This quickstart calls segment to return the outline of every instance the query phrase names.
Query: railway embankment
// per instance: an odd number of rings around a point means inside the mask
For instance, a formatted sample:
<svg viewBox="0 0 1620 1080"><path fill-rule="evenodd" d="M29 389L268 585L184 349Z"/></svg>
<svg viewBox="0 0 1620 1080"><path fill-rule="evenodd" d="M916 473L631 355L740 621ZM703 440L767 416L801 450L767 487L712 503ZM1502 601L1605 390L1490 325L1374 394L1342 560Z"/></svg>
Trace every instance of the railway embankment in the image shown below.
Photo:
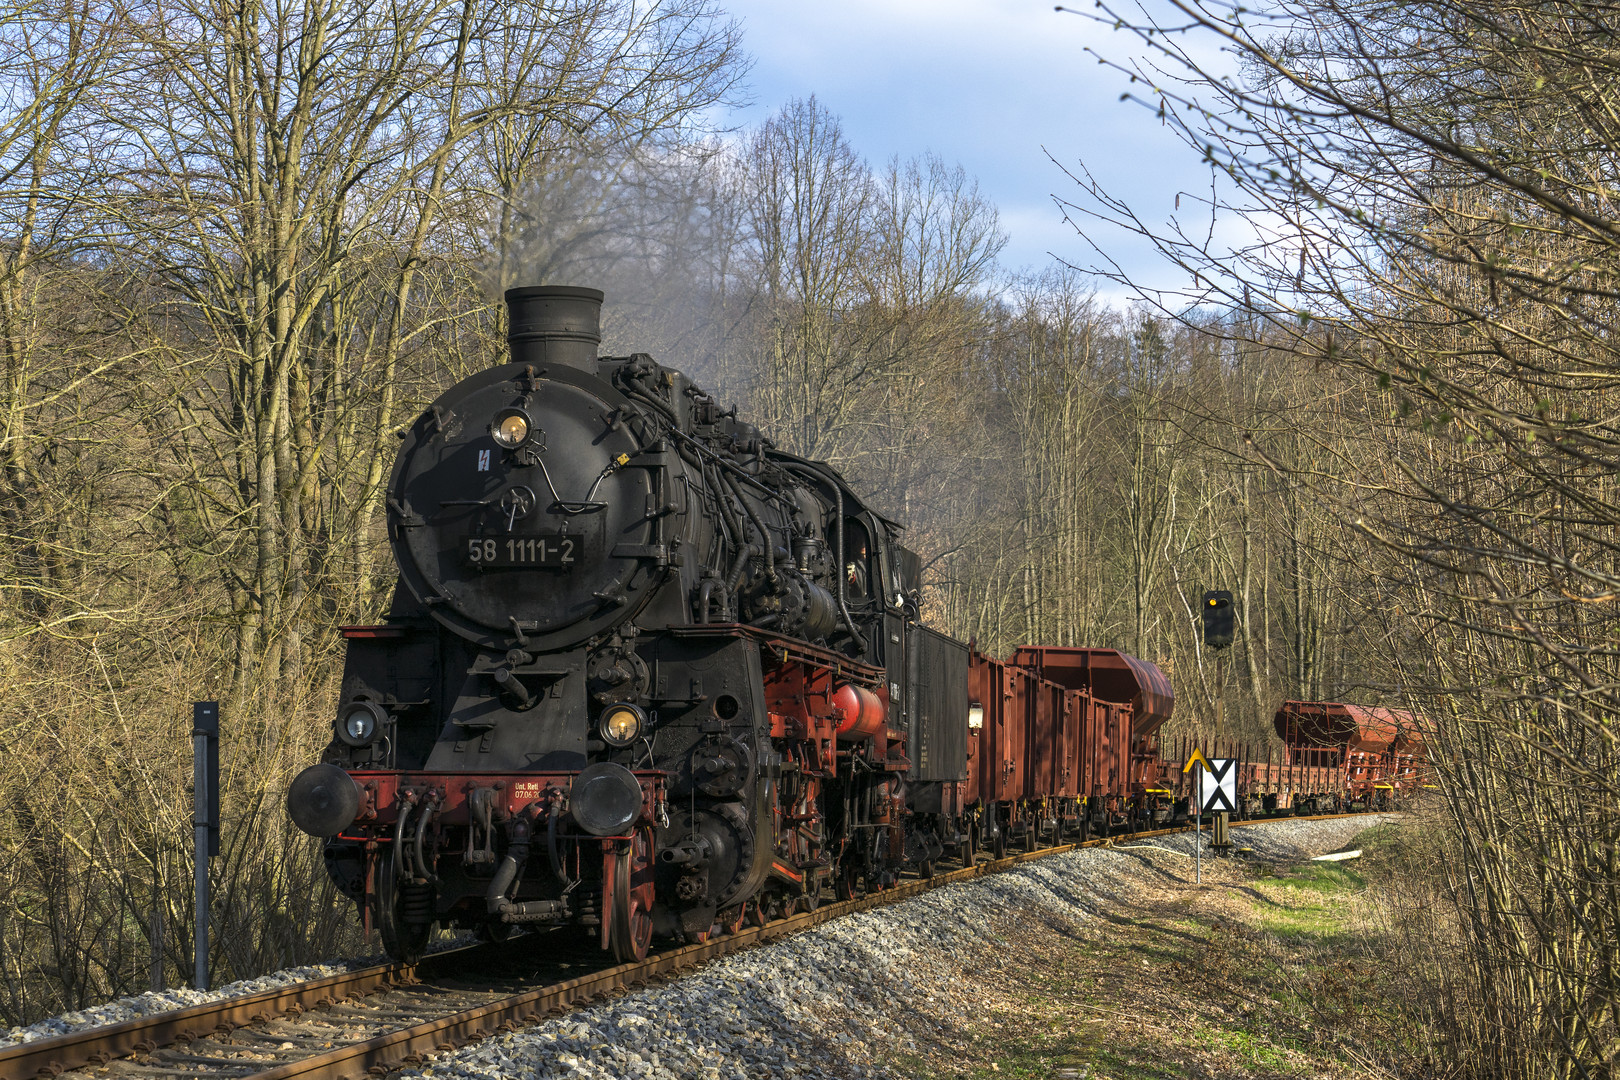
<svg viewBox="0 0 1620 1080"><path fill-rule="evenodd" d="M1139 866L1120 875L1133 886L1080 913L1060 911L1004 929L1005 944L964 969L961 993L979 997L979 1015L943 1032L939 1040L894 1072L909 1078L1043 1078L1085 1080L1170 1080L1174 1078L1356 1078L1416 1075L1425 1053L1421 1022L1400 989L1403 959L1382 894L1400 871L1406 821L1394 816L1374 824L1346 821L1234 830L1236 843L1256 849L1249 857L1203 863L1203 885L1196 884L1188 837L1177 837L1099 854L1104 860L1131 859ZM1318 862L1312 856L1353 847L1363 852L1354 861Z"/></svg>
<svg viewBox="0 0 1620 1080"><path fill-rule="evenodd" d="M1374 1038L1399 1038L1400 1017L1352 1027L1335 1022L1335 1014L1378 1012L1377 966L1357 945L1365 880L1356 865L1306 862L1362 836L1376 845L1398 843L1398 818L1271 823L1233 831L1246 856L1203 860L1204 884L1195 884L1190 835L1077 851L1029 863L1012 872L935 891L714 963L689 976L442 1055L403 1075L414 1077L717 1080L812 1077L852 1078L1366 1076Z"/></svg>
<svg viewBox="0 0 1620 1080"><path fill-rule="evenodd" d="M411 1044L430 1056L402 1069L403 1052L378 1058L411 1077L525 1080L556 1077L685 1080L821 1077L927 1080L972 1077L1114 1078L1298 1076L1330 1077L1409 1072L1415 1030L1388 987L1401 962L1390 954L1378 883L1398 876L1411 828L1406 818L1376 817L1274 821L1233 830L1241 856L1203 859L1200 883L1188 833L1114 842L1114 846L1054 852L855 913L717 959L694 970L666 964L654 985L612 993L535 1024L531 1006L519 1027L432 1055L437 1037ZM315 1026L273 1021L219 1044L182 1032L184 1046L88 1069L82 1076L184 1077L203 1064L210 1077L240 1076L276 1066L280 1057L320 1062L323 1047L372 1037L364 1026L418 993L411 979L401 991L322 1011L326 983L375 974L375 968L300 985ZM447 956L477 982L502 961L473 950ZM62 1017L25 1039L121 1018L99 1015ZM1356 862L1312 863L1308 858L1353 843L1368 853ZM152 996L113 1004L142 1014L178 1004ZM65 1060L47 1037L33 1056L47 1065ZM357 1076L352 1066L312 1072L300 1064L298 1074ZM545 981L519 959L513 978ZM244 1016L266 1008L247 996Z"/></svg>

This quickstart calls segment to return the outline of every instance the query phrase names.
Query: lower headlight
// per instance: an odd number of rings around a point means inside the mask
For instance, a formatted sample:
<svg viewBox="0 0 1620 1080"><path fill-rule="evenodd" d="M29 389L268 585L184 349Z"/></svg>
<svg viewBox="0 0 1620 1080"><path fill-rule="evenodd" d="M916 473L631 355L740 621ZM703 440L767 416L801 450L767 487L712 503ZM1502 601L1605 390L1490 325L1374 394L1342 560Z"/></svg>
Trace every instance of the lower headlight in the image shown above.
<svg viewBox="0 0 1620 1080"><path fill-rule="evenodd" d="M599 732L604 742L611 746L621 748L629 745L640 736L646 719L637 705L626 703L619 703L608 707L603 713L599 721Z"/></svg>
<svg viewBox="0 0 1620 1080"><path fill-rule="evenodd" d="M387 715L381 706L369 701L357 701L346 706L340 715L337 725L337 734L342 741L352 747L359 748L367 746L374 742L386 721Z"/></svg>

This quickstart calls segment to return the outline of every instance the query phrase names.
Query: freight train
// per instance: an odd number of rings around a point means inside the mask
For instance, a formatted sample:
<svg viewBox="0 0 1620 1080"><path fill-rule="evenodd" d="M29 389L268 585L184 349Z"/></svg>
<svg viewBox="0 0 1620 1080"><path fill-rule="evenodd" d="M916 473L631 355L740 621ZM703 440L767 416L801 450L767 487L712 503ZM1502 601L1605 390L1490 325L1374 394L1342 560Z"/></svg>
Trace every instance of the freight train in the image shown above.
<svg viewBox="0 0 1620 1080"><path fill-rule="evenodd" d="M418 957L435 925L472 927L498 941L520 927L581 926L622 961L644 957L654 936L686 941L932 870L934 864L1167 817L1184 797L1156 741L1175 699L1158 667L1115 650L1029 647L1001 662L919 621L920 564L896 524L868 505L830 465L786 453L679 372L645 354L599 357L601 292L553 285L507 292L509 361L451 386L405 432L387 488L388 533L400 578L383 622L345 628L346 660L330 746L288 789L293 822L323 840L327 871L395 958ZM1251 776L1247 796L1305 774Z"/></svg>

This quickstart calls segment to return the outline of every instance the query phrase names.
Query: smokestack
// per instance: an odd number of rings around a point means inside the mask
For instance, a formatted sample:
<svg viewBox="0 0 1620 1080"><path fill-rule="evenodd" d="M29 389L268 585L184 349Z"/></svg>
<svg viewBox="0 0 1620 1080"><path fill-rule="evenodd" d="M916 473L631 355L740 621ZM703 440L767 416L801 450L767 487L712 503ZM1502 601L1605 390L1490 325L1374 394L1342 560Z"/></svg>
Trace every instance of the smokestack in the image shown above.
<svg viewBox="0 0 1620 1080"><path fill-rule="evenodd" d="M537 367L560 365L594 373L598 348L601 342L600 315L605 293L597 289L569 286L531 286L507 290L505 296L508 312L508 336L512 362L531 364Z"/></svg>

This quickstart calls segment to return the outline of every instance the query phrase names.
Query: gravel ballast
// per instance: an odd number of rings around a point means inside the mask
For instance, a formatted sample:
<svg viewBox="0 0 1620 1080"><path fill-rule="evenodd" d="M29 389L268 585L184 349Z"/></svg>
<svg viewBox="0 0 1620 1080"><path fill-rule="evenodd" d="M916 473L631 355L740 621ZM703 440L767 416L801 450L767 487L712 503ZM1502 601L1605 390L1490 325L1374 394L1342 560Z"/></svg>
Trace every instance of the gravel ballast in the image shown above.
<svg viewBox="0 0 1620 1080"><path fill-rule="evenodd" d="M889 1065L913 1060L923 1045L949 1041L948 1032L981 1021L990 1013L982 985L966 994L964 974L996 966L1010 926L1040 921L1060 932L1126 901L1155 870L1149 856L1121 840L1121 850L1085 849L1034 861L1010 872L931 891L915 899L843 919L767 946L716 961L693 975L448 1053L400 1076L507 1080L643 1078L647 1080L753 1080L760 1077L876 1077L890 1074ZM1339 849L1357 834L1393 815L1309 822L1284 821L1235 830L1233 840L1260 860L1290 861ZM1194 837L1186 833L1147 842L1179 854L1191 854Z"/></svg>
<svg viewBox="0 0 1620 1080"><path fill-rule="evenodd" d="M0 1034L0 1048L166 1012L179 1010L221 999L245 996L301 982L337 975L376 962L368 959L364 962L321 964L284 969L259 978L237 981L209 991L179 988L119 998L97 1006L63 1014L23 1027L14 1027Z"/></svg>
<svg viewBox="0 0 1620 1080"><path fill-rule="evenodd" d="M386 962L386 956L380 954L283 969L257 978L235 981L205 992L183 987L118 998L93 1007L62 1014L25 1026L13 1027L0 1033L0 1048L167 1012L176 1011L219 1000L250 995L281 988L292 984L334 976ZM471 934L462 934L433 943L428 952L436 952L473 943L477 939Z"/></svg>
<svg viewBox="0 0 1620 1080"><path fill-rule="evenodd" d="M758 1077L868 1077L885 1075L884 1063L904 1058L941 1033L987 1015L983 989L964 994L963 973L993 965L1010 926L1039 922L1061 931L1127 900L1153 874L1152 859L1193 853L1194 836L1182 834L1134 844L1122 838L1118 850L1089 848L1033 861L1010 872L941 888L907 901L853 916L714 963L689 976L436 1057L422 1068L396 1075L515 1080L551 1078L678 1080L753 1080ZM374 957L291 968L204 992L181 988L123 998L0 1033L0 1048L342 973L377 962ZM1359 832L1394 815L1321 821L1284 821L1234 830L1234 844L1253 849L1251 859L1290 861L1339 849Z"/></svg>

